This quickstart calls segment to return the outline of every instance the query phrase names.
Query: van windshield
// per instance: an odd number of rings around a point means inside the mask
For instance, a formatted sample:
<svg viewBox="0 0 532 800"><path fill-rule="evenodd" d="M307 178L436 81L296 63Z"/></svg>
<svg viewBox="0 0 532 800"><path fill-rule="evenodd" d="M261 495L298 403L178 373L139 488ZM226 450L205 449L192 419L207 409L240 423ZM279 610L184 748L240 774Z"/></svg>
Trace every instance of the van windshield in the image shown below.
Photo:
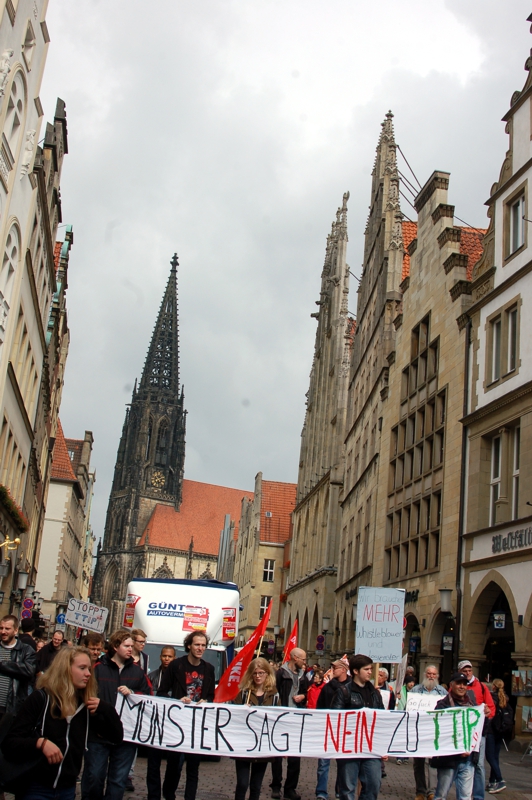
<svg viewBox="0 0 532 800"><path fill-rule="evenodd" d="M215 670L215 681L218 683L225 667L225 652L208 648L203 655L204 660L213 665ZM162 648L169 645L149 643L147 643L143 651L148 655L148 672L155 671L160 665L160 655ZM185 655L184 647L180 645L170 645L175 648L176 658Z"/></svg>

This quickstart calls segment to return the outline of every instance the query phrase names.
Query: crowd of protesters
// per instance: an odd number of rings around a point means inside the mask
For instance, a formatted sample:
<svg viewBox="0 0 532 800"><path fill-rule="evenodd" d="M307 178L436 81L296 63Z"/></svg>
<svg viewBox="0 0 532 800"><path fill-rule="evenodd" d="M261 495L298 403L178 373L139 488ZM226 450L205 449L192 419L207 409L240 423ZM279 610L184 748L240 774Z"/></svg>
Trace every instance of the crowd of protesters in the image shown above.
<svg viewBox="0 0 532 800"><path fill-rule="evenodd" d="M185 655L177 657L174 646L162 647L159 665L148 674L148 659L143 652L147 636L142 630L117 630L106 643L99 633L87 633L76 646L66 641L61 630L55 630L47 643L31 620L20 626L17 617L9 614L0 621L0 790L16 788L16 800L74 800L80 773L82 800L121 800L125 791L133 789L136 745L123 740L122 724L114 708L118 697L133 693L175 698L184 704L214 702L215 670L203 657L209 641L205 633L192 631L184 641ZM514 721L502 680L493 680L492 691L474 676L470 661L461 661L447 688L440 684L437 666L427 666L420 682L416 683L412 667L408 669L399 692L382 666L373 683L374 663L362 653L332 662L326 674L317 664L309 668L305 651L295 646L282 666L262 658L252 659L241 681L235 704L345 710L405 708L409 692L433 695L438 709L484 704L485 721L480 752L430 758L412 758L417 800L445 800L453 783L457 800L485 800L485 757L491 768L487 790L494 794L507 788L498 763L501 744ZM299 800L300 757L276 758L235 758L236 779L235 800L258 800L267 768L271 764L271 797ZM148 748L146 784L148 800L175 800L182 769L186 768L184 800L195 800L199 779L201 756ZM386 757L337 759L335 795L340 800L354 800L360 784L364 800L377 800L385 772ZM319 758L316 780L316 800L329 800L328 785L331 758ZM161 782L161 763L166 758L165 777ZM287 767L283 787L283 760Z"/></svg>

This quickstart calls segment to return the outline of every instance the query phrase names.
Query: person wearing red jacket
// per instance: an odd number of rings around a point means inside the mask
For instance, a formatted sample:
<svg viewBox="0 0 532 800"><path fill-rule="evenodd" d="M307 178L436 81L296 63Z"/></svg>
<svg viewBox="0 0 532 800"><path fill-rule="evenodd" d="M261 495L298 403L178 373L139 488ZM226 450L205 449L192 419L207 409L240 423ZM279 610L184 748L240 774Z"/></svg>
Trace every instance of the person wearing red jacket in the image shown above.
<svg viewBox="0 0 532 800"><path fill-rule="evenodd" d="M458 670L465 675L468 681L467 689L474 694L477 705L484 704L484 712L486 716L483 731L479 753L478 762L475 767L472 800L484 800L485 794L485 759L486 737L490 725L489 721L495 714L495 705L490 691L486 684L481 682L473 673L472 663L468 660L459 661Z"/></svg>
<svg viewBox="0 0 532 800"><path fill-rule="evenodd" d="M307 708L315 709L318 699L323 688L324 688L323 671L318 668L313 672L312 682L307 691Z"/></svg>

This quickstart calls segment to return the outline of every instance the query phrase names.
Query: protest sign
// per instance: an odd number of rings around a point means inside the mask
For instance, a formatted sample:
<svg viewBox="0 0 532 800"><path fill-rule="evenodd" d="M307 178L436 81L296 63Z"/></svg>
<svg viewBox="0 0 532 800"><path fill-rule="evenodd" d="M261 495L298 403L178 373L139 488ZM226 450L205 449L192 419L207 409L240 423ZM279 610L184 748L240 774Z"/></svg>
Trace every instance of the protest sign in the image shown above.
<svg viewBox="0 0 532 800"><path fill-rule="evenodd" d="M108 613L108 609L104 607L99 607L91 603L73 598L69 598L68 605L65 615L65 623L100 633L103 633L107 619Z"/></svg>
<svg viewBox="0 0 532 800"><path fill-rule="evenodd" d="M409 692L407 695L406 711L426 711L435 709L436 703L442 698L438 694L418 693Z"/></svg>
<svg viewBox="0 0 532 800"><path fill-rule="evenodd" d="M403 624L405 590L392 588L374 587L359 587L358 594L356 636L356 643L355 652L369 656L376 662L385 663L400 663L402 658Z"/></svg>
<svg viewBox="0 0 532 800"><path fill-rule="evenodd" d="M471 706L424 712L388 711L367 709L345 711L213 704L185 704L173 699L130 694L118 696L116 707L124 728L124 740L171 751L248 758L282 756L294 756L340 758L366 758L387 756L406 757L430 757L436 755L451 755L479 749L484 719L483 708Z"/></svg>

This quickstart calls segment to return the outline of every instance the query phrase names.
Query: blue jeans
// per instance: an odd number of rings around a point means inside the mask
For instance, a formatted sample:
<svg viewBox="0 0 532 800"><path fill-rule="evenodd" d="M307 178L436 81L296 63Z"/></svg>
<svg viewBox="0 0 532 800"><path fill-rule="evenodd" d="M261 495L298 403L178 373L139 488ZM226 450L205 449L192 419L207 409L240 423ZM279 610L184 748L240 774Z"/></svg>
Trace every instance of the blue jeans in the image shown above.
<svg viewBox="0 0 532 800"><path fill-rule="evenodd" d="M491 767L489 781L491 783L500 782L503 780L499 762L499 757L503 739L490 733L488 733L486 737L486 759Z"/></svg>
<svg viewBox="0 0 532 800"><path fill-rule="evenodd" d="M338 759L337 762L339 792L341 800L355 800L359 778L362 785L362 789L358 800L377 800L380 789L382 776L381 773L381 765L382 763L380 758L360 758L358 759Z"/></svg>
<svg viewBox="0 0 532 800"><path fill-rule="evenodd" d="M475 771L474 766L469 759L462 761L456 768L438 769L438 780L434 800L445 800L449 792L454 781L456 781L456 800L470 800L472 790Z"/></svg>
<svg viewBox="0 0 532 800"><path fill-rule="evenodd" d="M26 791L20 796L20 800L74 800L76 791L76 786L66 788L56 789L41 786L36 783L30 785Z"/></svg>
<svg viewBox="0 0 532 800"><path fill-rule="evenodd" d="M122 800L127 778L136 753L136 745L125 741L119 745L109 745L89 740L88 749L85 753L84 768L82 783L82 796L88 800ZM104 796L104 788L107 777L107 783Z"/></svg>
<svg viewBox="0 0 532 800"><path fill-rule="evenodd" d="M316 796L328 799L328 781L330 765L330 759L322 758L318 758Z"/></svg>
<svg viewBox="0 0 532 800"><path fill-rule="evenodd" d="M475 768L474 772L473 795L472 793L473 800L484 800L485 794L485 761L486 737L482 735L479 753L478 762Z"/></svg>

